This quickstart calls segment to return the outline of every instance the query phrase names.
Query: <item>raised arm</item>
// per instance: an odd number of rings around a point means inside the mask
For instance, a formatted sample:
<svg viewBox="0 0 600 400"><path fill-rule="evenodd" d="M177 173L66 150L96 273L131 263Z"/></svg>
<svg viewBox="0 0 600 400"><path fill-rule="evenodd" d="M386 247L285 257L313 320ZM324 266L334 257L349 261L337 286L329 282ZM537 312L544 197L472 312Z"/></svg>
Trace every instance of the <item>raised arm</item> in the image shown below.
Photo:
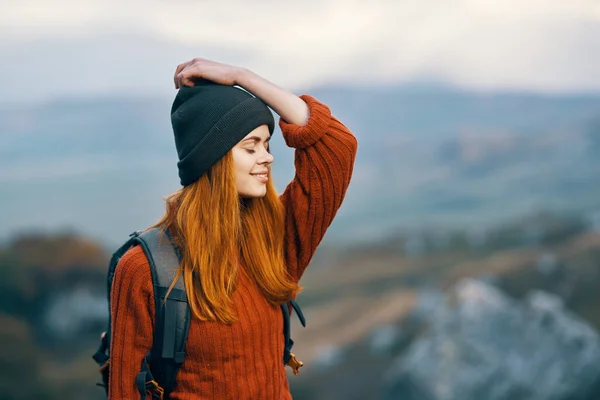
<svg viewBox="0 0 600 400"><path fill-rule="evenodd" d="M279 125L287 145L296 149L294 162L296 174L293 180L286 188L281 198L286 210L285 256L288 269L293 278L299 281L342 203L351 178L357 149L357 141L348 128L333 116L328 107L311 96L305 95L299 97L288 91L247 70L242 70L237 76L236 83L261 99L281 117Z"/></svg>
<svg viewBox="0 0 600 400"><path fill-rule="evenodd" d="M293 125L281 119L279 124L287 145L296 149L294 158L295 175L292 181L286 188L281 198L286 210L285 252L288 269L296 281L300 279L343 201L352 175L357 149L357 141L353 134L339 120L332 116L329 107L308 95L303 95L299 97L309 106L310 116L306 125L302 126Z"/></svg>

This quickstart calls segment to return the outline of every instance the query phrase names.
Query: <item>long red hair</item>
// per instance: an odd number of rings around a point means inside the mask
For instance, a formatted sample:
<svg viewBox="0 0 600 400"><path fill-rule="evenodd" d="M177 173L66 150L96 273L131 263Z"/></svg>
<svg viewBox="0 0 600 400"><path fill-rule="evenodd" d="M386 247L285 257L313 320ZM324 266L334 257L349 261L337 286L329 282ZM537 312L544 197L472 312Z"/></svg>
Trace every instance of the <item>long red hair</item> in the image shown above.
<svg viewBox="0 0 600 400"><path fill-rule="evenodd" d="M248 272L269 303L277 305L287 302L299 289L287 272L284 261L284 208L270 178L267 184L266 195L261 198L241 199L237 192L233 164L233 156L231 150L205 174L195 182L166 197L166 214L153 226L164 230L168 228L182 254L182 259L176 279L182 274L188 299L192 313L202 320L230 323L235 320L231 297L236 287L241 261L246 266Z"/></svg>

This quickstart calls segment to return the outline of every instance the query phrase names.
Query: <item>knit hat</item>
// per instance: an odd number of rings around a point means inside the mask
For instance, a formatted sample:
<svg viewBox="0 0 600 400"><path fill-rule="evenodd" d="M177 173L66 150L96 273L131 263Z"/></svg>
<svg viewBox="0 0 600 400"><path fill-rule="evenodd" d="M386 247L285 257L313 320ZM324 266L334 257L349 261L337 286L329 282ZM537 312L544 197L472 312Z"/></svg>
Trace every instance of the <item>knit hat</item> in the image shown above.
<svg viewBox="0 0 600 400"><path fill-rule="evenodd" d="M249 93L237 87L222 85L203 79L194 82L194 87L182 86L174 99L171 111L171 119L179 161L177 164L181 185L186 186L196 181L251 131L260 126L267 124L271 136L274 130L274 118L266 104Z"/></svg>

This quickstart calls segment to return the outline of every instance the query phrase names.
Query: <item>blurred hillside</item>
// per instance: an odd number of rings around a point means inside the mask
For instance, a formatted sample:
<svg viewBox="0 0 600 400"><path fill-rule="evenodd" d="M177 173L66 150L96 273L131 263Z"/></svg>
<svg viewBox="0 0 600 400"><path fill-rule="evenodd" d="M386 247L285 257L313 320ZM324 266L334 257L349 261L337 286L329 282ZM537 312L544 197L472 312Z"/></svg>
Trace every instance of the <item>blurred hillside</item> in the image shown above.
<svg viewBox="0 0 600 400"><path fill-rule="evenodd" d="M475 93L437 86L402 86L385 88L362 88L333 87L316 90L311 93L329 105L335 115L350 127L360 141L354 177L345 202L326 238L329 243L361 242L383 238L398 229L429 227L451 229L470 227L490 228L506 220L541 210L571 212L596 211L600 202L600 187L596 184L600 171L600 96L552 96L512 93ZM85 233L110 246L115 246L131 231L151 225L164 212L163 198L179 187L175 165L176 158L169 120L170 98L117 98L59 99L48 103L0 109L0 179L5 207L1 211L0 239L6 239L15 230L71 228ZM293 177L293 152L285 146L278 133L272 145L276 159L273 169L276 186L280 192Z"/></svg>
<svg viewBox="0 0 600 400"><path fill-rule="evenodd" d="M398 235L386 241L344 251L316 260L303 283L307 290L298 297L310 324L308 330L295 325L297 351L307 364L306 374L291 378L301 399L512 399L551 399L528 391L521 395L511 394L520 384L556 388L555 398L591 400L600 396L600 375L596 373L600 354L588 347L581 356L572 344L580 340L576 317L590 325L593 345L599 350L600 311L597 287L600 280L600 229L577 217L566 218L540 214L509 223L484 235L466 231L457 231L439 236L436 232ZM516 313L521 302L528 302L531 296L555 296L559 305L541 319L541 333L531 333L539 328L502 320L487 288L460 288L465 279L473 279L495 288L513 301L502 313ZM527 346L532 354L520 354L519 369L514 370L521 383L501 373L505 354L494 354L494 348L514 337L507 351L520 352L517 343L529 335L535 341ZM408 389L415 383L393 373L398 370L399 360L411 371L424 370L424 389L417 392ZM470 321L450 320L445 328L435 326L465 307L452 296L464 296ZM463 383L458 394L434 394L444 378ZM470 373L491 368L485 384L474 397L468 395L477 381ZM423 351L433 351L430 336L437 328L442 352L427 361ZM482 327L470 339L450 330L449 325L463 330L478 325ZM551 365L566 369L566 376L541 377ZM449 343L465 353L458 359L447 352ZM446 374L435 376L434 370L442 368L444 359L448 359ZM585 383L583 378L589 371L595 386ZM386 386L397 387L391 393L381 394ZM589 354L594 366L587 365L583 354ZM545 338L543 334L554 331L557 337ZM583 363L585 367L579 375L573 372ZM557 326L553 319L566 320L563 326ZM528 364L537 357L543 366ZM424 347L415 350L420 341L425 341ZM574 312L576 319L569 319L568 312ZM470 348L470 343L480 343L478 348ZM451 379L449 371L456 371ZM573 383L567 385L567 376Z"/></svg>

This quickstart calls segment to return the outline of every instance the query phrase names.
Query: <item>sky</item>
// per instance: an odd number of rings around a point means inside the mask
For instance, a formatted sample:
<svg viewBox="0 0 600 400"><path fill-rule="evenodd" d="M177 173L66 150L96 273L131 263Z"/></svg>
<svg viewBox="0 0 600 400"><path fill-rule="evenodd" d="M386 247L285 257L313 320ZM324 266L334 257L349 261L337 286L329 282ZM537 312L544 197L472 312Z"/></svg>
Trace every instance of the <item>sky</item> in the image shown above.
<svg viewBox="0 0 600 400"><path fill-rule="evenodd" d="M173 93L172 76L176 65L197 56L243 66L288 89L305 91L321 85L392 85L410 82L439 82L475 90L515 90L558 93L600 91L600 0L307 0L303 1L259 0L225 0L220 2L199 0L0 0L0 103L42 101L57 97L102 95L115 93L146 94Z"/></svg>

